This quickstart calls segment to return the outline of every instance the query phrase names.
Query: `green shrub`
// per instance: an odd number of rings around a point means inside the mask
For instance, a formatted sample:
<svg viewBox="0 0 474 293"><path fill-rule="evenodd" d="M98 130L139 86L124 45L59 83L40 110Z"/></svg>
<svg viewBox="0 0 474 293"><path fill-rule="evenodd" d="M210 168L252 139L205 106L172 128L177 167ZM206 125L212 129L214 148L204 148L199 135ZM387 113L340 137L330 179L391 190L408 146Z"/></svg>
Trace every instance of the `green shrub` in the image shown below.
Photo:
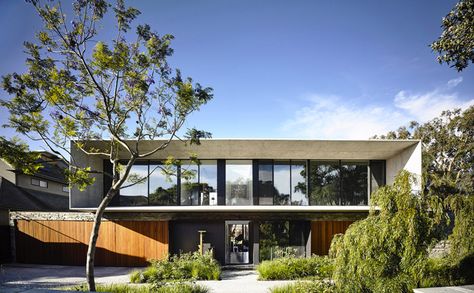
<svg viewBox="0 0 474 293"><path fill-rule="evenodd" d="M141 275L141 271L137 270L134 270L130 275L130 279L131 283L141 283L141 279L140 281Z"/></svg>
<svg viewBox="0 0 474 293"><path fill-rule="evenodd" d="M327 282L319 281L300 281L295 283L277 287L271 289L270 292L273 293L299 293L303 292L308 293L329 293L336 292L333 284Z"/></svg>
<svg viewBox="0 0 474 293"><path fill-rule="evenodd" d="M474 253L458 260L456 260L449 256L444 258L436 259L428 259L425 276L421 281L421 287L432 287L451 286L455 286L474 283Z"/></svg>
<svg viewBox="0 0 474 293"><path fill-rule="evenodd" d="M290 280L314 277L312 278L327 278L332 275L333 267L333 261L327 257L313 256L310 258L282 257L269 261L264 261L256 268L260 279L265 280Z"/></svg>
<svg viewBox="0 0 474 293"><path fill-rule="evenodd" d="M124 293L206 293L210 291L207 287L199 285L192 283L188 283L172 282L160 286L140 285L114 284L98 284L96 288L97 292ZM86 284L81 285L70 288L65 288L66 290L77 291L88 291L88 288Z"/></svg>
<svg viewBox="0 0 474 293"><path fill-rule="evenodd" d="M373 206L368 217L351 225L344 235L334 236L329 255L335 258L333 279L339 291L372 292L409 292L416 287L460 285L474 282L474 196L458 196L448 197L444 202L437 196L425 197L412 193L411 187L412 177L406 172L402 172L396 179L394 185L380 188L372 199L372 204L381 208L377 212ZM440 240L441 231L449 231L449 222L445 221L447 213L455 216L453 233L448 238L452 245L451 253L443 259L428 259L428 248L435 242Z"/></svg>
<svg viewBox="0 0 474 293"><path fill-rule="evenodd" d="M329 254L335 257L335 269L333 278L338 288L343 291L370 292L409 292L413 288L418 287L419 283L423 276L430 243L434 240L432 230L434 225L421 196L412 193L411 183L413 179L407 172L403 172L396 178L393 186L387 186L380 188L372 199L372 203L380 208L379 212L372 208L369 216L365 219L354 223L349 227L344 235L336 236L333 240Z"/></svg>
<svg viewBox="0 0 474 293"><path fill-rule="evenodd" d="M166 282L170 280L219 280L221 271L220 266L210 253L202 255L196 252L197 253L185 253L178 256L172 256L165 259L152 261L152 264L142 272L138 274L135 273L131 275L131 282L150 283L156 284Z"/></svg>

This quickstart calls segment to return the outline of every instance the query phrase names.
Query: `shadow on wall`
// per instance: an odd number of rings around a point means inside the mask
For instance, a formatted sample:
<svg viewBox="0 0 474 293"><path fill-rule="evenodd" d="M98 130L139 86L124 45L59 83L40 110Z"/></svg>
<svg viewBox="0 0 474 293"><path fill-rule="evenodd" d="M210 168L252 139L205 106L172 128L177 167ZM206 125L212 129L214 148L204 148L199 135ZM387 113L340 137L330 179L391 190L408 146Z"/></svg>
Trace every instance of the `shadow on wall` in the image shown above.
<svg viewBox="0 0 474 293"><path fill-rule="evenodd" d="M0 263L6 263L10 261L11 259L11 248L10 230L10 226L0 226Z"/></svg>
<svg viewBox="0 0 474 293"><path fill-rule="evenodd" d="M87 245L83 243L73 242L51 242L49 243L41 241L24 233L20 232L16 239L17 262L22 263L26 263L60 265L72 265L83 266L86 262ZM96 251L95 265L100 266L145 266L149 264L145 258L121 254L99 247Z"/></svg>
<svg viewBox="0 0 474 293"><path fill-rule="evenodd" d="M16 228L16 257L18 262L23 263L70 265L85 265L86 255L92 222L76 221L36 221L18 220ZM96 266L145 266L149 264L148 260L164 258L168 252L168 222L144 222L120 221L114 222L108 221L102 223L96 250L95 262Z"/></svg>

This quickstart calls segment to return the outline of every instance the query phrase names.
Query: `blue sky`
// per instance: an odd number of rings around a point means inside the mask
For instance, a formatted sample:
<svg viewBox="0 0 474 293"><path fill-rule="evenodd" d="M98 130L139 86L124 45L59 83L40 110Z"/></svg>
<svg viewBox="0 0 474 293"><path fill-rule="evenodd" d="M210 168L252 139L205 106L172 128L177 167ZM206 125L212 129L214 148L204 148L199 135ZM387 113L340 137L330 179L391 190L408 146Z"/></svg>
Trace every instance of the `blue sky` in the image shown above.
<svg viewBox="0 0 474 293"><path fill-rule="evenodd" d="M160 33L172 33L176 38L172 46L175 50L171 63L202 84L213 87L215 98L189 119L186 126L209 130L217 138L301 138L324 139L366 139L375 134L381 134L414 120L424 122L438 115L442 110L474 104L474 65L460 73L446 65L439 65L428 45L439 36L441 20L457 1L437 0L399 1L200 1L166 0L162 1L128 1L143 12L134 24L147 23ZM32 39L35 31L41 29L32 7L23 1L0 0L1 59L0 74L24 71L23 41ZM2 109L0 123L6 122L6 112ZM11 135L11 131L1 130L4 134ZM103 36L107 38L110 34L106 30Z"/></svg>

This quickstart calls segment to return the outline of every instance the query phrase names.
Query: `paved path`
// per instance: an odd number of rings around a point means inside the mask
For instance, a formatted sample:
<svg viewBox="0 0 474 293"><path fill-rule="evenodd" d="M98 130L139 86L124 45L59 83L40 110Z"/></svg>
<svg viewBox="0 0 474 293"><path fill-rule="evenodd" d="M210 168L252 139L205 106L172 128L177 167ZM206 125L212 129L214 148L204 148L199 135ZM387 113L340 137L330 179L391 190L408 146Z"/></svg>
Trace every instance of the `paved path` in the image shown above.
<svg viewBox="0 0 474 293"><path fill-rule="evenodd" d="M474 285L466 285L468 286L450 287L440 287L426 288L414 289L414 293L474 293Z"/></svg>
<svg viewBox="0 0 474 293"><path fill-rule="evenodd" d="M46 293L49 289L82 284L86 282L84 268L83 266L32 265L30 264L9 264L5 265L0 265L0 292L17 293ZM269 292L269 288L289 283L290 281L257 281L257 273L253 270L223 270L221 281L198 281L197 283L207 286L211 292L223 292L230 293L239 292L252 293ZM137 268L117 267L95 267L96 283L129 283L129 273ZM57 293L61 291L53 291Z"/></svg>
<svg viewBox="0 0 474 293"><path fill-rule="evenodd" d="M222 281L199 281L196 283L206 286L211 289L210 292L241 293L239 292L250 293L268 293L270 288L283 285L294 282L295 281L258 281L256 271L252 270L224 270L222 273Z"/></svg>
<svg viewBox="0 0 474 293"><path fill-rule="evenodd" d="M71 266L16 264L8 264L6 265L0 265L0 292L8 291L13 293L20 292L30 293L37 292L30 289L44 289L55 288L74 285L81 284L86 282L84 266ZM95 267L96 283L127 283L129 280L129 273L136 268L118 267Z"/></svg>

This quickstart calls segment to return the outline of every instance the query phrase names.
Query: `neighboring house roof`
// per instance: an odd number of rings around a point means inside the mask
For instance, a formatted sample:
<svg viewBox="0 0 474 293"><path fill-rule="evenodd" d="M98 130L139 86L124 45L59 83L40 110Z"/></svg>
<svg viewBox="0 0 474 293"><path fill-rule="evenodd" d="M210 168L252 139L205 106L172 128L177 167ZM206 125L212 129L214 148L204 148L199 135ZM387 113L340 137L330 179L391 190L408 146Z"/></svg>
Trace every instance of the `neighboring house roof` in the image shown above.
<svg viewBox="0 0 474 293"><path fill-rule="evenodd" d="M41 156L38 162L42 164L43 167L39 169L37 173L33 176L46 179L54 181L61 183L66 184L66 180L65 178L64 171L67 167L67 163L57 156L48 152L40 151Z"/></svg>
<svg viewBox="0 0 474 293"><path fill-rule="evenodd" d="M64 172L65 169L68 168L68 164L64 160L53 154L45 151L34 151L42 156L35 162L41 163L42 167L38 169L38 171L32 176L56 182L63 184L67 184ZM9 171L11 171L18 174L22 174L21 169L18 168L14 169Z"/></svg>
<svg viewBox="0 0 474 293"><path fill-rule="evenodd" d="M67 196L58 195L39 191L24 189L15 185L11 182L0 176L0 208L3 209L26 211L67 211L69 208L69 200Z"/></svg>

